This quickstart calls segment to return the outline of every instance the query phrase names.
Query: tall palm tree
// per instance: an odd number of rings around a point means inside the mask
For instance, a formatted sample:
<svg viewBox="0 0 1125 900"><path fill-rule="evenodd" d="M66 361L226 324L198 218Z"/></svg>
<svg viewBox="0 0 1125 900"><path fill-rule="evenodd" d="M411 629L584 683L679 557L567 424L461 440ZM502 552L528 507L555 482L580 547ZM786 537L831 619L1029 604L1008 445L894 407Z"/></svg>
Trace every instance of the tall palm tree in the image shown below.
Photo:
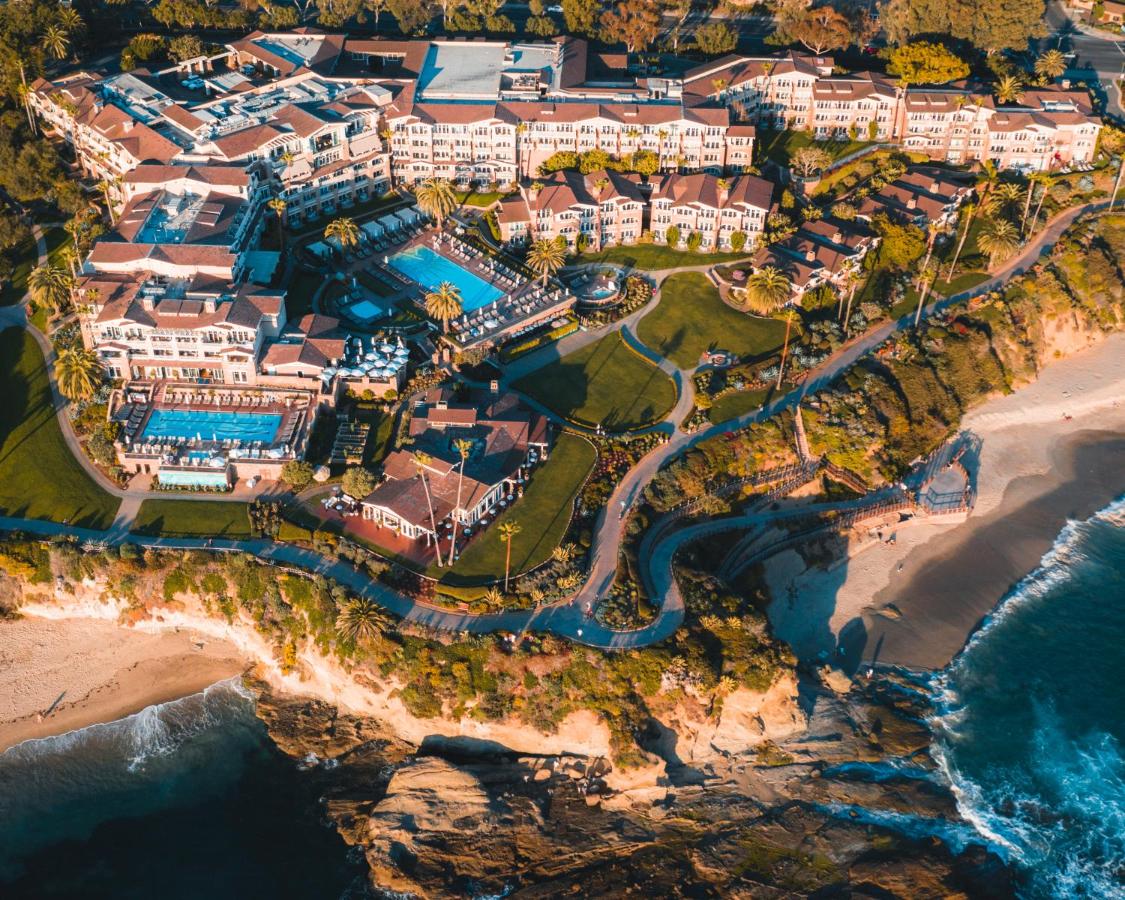
<svg viewBox="0 0 1125 900"><path fill-rule="evenodd" d="M1007 181L998 185L989 196L987 206L987 212L994 215L1009 215L1024 196L1024 189L1018 184Z"/></svg>
<svg viewBox="0 0 1125 900"><path fill-rule="evenodd" d="M773 266L764 266L749 276L746 282L746 304L749 310L759 315L769 315L781 309L789 299L791 287L788 277L779 269Z"/></svg>
<svg viewBox="0 0 1125 900"><path fill-rule="evenodd" d="M413 460L414 464L421 479L428 507L434 539L434 543L437 567L441 567L443 562L431 495L425 473L425 469L432 461L432 457L423 452L415 452Z"/></svg>
<svg viewBox="0 0 1125 900"><path fill-rule="evenodd" d="M324 231L324 237L329 238L335 238L339 243L342 250L358 244L360 229L351 218L341 217L329 222Z"/></svg>
<svg viewBox="0 0 1125 900"><path fill-rule="evenodd" d="M71 276L64 268L47 263L33 269L28 278L28 287L35 302L39 305L50 309L57 314L65 305L69 298L73 282Z"/></svg>
<svg viewBox="0 0 1125 900"><path fill-rule="evenodd" d="M52 56L57 60L65 59L70 46L70 39L65 28L58 24L51 24L46 29L41 40L41 46Z"/></svg>
<svg viewBox="0 0 1125 900"><path fill-rule="evenodd" d="M978 237L978 245L989 257L992 266L1009 258L1016 252L1020 243L1018 231L1012 223L1001 219L990 219L984 224Z"/></svg>
<svg viewBox="0 0 1125 900"><path fill-rule="evenodd" d="M286 173L287 173L292 164L296 159L295 155L289 150L287 149L282 152L280 156L278 157L283 164L283 180Z"/></svg>
<svg viewBox="0 0 1125 900"><path fill-rule="evenodd" d="M970 230L976 211L976 205L970 202L965 204L962 209L963 226L958 242L953 259L946 277L947 282L952 279L954 270L960 256Z"/></svg>
<svg viewBox="0 0 1125 900"><path fill-rule="evenodd" d="M1048 173L1039 173L1042 180L1042 185L1036 205L1035 212L1033 216L1029 234L1034 234L1044 201L1049 192L1053 179Z"/></svg>
<svg viewBox="0 0 1125 900"><path fill-rule="evenodd" d="M514 520L510 520L501 524L499 528L501 539L506 545L505 575L504 582L504 590L506 594L509 589L511 547L512 541L516 535L521 531L521 527Z"/></svg>
<svg viewBox="0 0 1125 900"><path fill-rule="evenodd" d="M1018 102L1024 91L1024 84L1018 75L1006 75L998 81L995 87L995 94L997 99L1004 104Z"/></svg>
<svg viewBox="0 0 1125 900"><path fill-rule="evenodd" d="M854 298L859 287L862 282L862 278L857 273L853 273L849 280L849 287L846 306L843 316L842 328L846 337L848 331L848 326Z"/></svg>
<svg viewBox="0 0 1125 900"><path fill-rule="evenodd" d="M932 221L927 224L926 232L927 234L927 246L926 253L921 268L923 272L929 267L937 237L942 232L942 227L937 221ZM919 275L919 288L921 283Z"/></svg>
<svg viewBox="0 0 1125 900"><path fill-rule="evenodd" d="M97 356L91 351L82 348L62 349L55 362L55 374L60 392L70 400L84 400L92 397L103 380L104 370Z"/></svg>
<svg viewBox="0 0 1125 900"><path fill-rule="evenodd" d="M1025 202L1020 224L1021 235L1026 233L1026 225L1037 186L1041 197L1045 193L1051 177L1045 172L1033 172L1028 175L1028 181Z"/></svg>
<svg viewBox="0 0 1125 900"><path fill-rule="evenodd" d="M456 208L458 202L453 186L448 180L436 178L429 178L416 185L415 192L418 206L434 218L439 231L442 227L444 218Z"/></svg>
<svg viewBox="0 0 1125 900"><path fill-rule="evenodd" d="M474 445L472 441L465 439L455 439L453 445L460 457L460 463L458 475L457 500L455 509L459 509L461 501L463 478L465 465ZM448 558L450 566L454 562L456 551L457 529L457 523L455 519L452 530Z"/></svg>
<svg viewBox="0 0 1125 900"><path fill-rule="evenodd" d="M565 249L561 243L553 239L542 238L535 241L529 250L527 257L527 266L540 277L542 285L561 268L565 261Z"/></svg>
<svg viewBox="0 0 1125 900"><path fill-rule="evenodd" d="M363 597L356 597L345 602L336 620L335 626L337 633L353 642L366 638L373 638L389 625L389 619L373 600Z"/></svg>
<svg viewBox="0 0 1125 900"><path fill-rule="evenodd" d="M452 282L441 282L437 288L425 295L425 308L428 315L441 321L443 333L448 333L448 325L450 320L462 314L463 306L459 290Z"/></svg>
<svg viewBox="0 0 1125 900"><path fill-rule="evenodd" d="M918 281L919 301L915 316L914 323L916 329L920 321L921 314L924 307L926 298L935 279L935 270L927 263L922 269L918 277Z"/></svg>
<svg viewBox="0 0 1125 900"><path fill-rule="evenodd" d="M1044 78L1053 80L1061 76L1067 70L1066 56L1058 49L1053 48L1044 52L1035 62L1035 72Z"/></svg>
<svg viewBox="0 0 1125 900"><path fill-rule="evenodd" d="M284 217L287 206L287 202L280 197L274 197L267 202L267 206L276 216L280 250L283 256L284 254L285 236L284 231Z"/></svg>
<svg viewBox="0 0 1125 900"><path fill-rule="evenodd" d="M790 339L792 318L794 310L790 309L786 321L786 328L782 352L779 364L779 368L776 385L776 389L780 390L783 379L784 367L787 357L788 344Z"/></svg>

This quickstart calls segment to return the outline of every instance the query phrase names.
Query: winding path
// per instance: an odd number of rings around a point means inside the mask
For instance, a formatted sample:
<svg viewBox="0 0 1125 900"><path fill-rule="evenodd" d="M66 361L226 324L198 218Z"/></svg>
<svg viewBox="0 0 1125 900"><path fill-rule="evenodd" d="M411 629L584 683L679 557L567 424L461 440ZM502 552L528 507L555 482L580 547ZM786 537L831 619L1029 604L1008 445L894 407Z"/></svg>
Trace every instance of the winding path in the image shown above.
<svg viewBox="0 0 1125 900"><path fill-rule="evenodd" d="M600 513L596 524L590 573L583 587L571 599L532 610L517 610L481 615L458 612L417 602L364 575L348 564L295 545L258 540L147 537L129 534L137 494L115 488L110 492L126 500L113 526L107 532L78 528L47 521L0 517L0 529L49 537L64 535L83 541L112 544L128 541L143 547L244 552L265 560L333 578L357 594L371 599L405 620L440 630L472 633L546 631L591 646L607 649L640 648L671 636L684 618L683 600L671 571L675 552L686 543L712 533L757 525L780 517L808 513L808 509L757 513L704 522L654 540L642 569L654 595L663 597L657 618L639 630L617 631L603 626L585 612L612 587L628 511L660 468L672 458L708 439L759 422L796 405L807 395L819 390L898 331L913 327L913 313L867 331L811 372L801 387L755 411L690 434L679 429L679 420L666 420L672 427L669 440L653 449L625 475ZM994 290L1031 267L1078 217L1108 209L1108 201L1067 210L1052 219L1030 244L985 282L959 294L938 298L926 307L927 314ZM573 336L585 345L616 329L631 329L655 304L649 304L608 328ZM64 435L73 435L52 377L51 382ZM50 344L34 327L32 331L47 355ZM552 360L578 346L553 348ZM78 460L89 470L92 465L76 447ZM660 283L670 270L658 274ZM104 475L92 473L102 484Z"/></svg>

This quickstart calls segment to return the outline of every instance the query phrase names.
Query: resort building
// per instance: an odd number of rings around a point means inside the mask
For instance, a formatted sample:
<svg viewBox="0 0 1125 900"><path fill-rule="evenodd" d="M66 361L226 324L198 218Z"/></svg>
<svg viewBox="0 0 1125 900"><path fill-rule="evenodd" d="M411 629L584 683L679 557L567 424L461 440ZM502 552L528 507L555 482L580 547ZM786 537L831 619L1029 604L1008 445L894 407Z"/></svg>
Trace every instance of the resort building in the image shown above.
<svg viewBox="0 0 1125 900"><path fill-rule="evenodd" d="M865 256L878 245L879 239L862 224L831 218L807 223L788 239L760 250L753 259L752 268L774 267L785 273L790 280L793 299L797 303L804 294L826 284L842 290L861 269Z"/></svg>
<svg viewBox="0 0 1125 900"><path fill-rule="evenodd" d="M458 403L448 388L434 390L415 405L410 423L411 450L394 450L384 462L382 483L362 501L362 517L411 539L424 539L428 545L437 535L446 540L454 527L484 525L498 507L506 506L520 495L533 466L548 457L549 430L546 418L522 406L515 395L490 395L475 403ZM455 442L468 441L468 455L463 458Z"/></svg>
<svg viewBox="0 0 1125 900"><path fill-rule="evenodd" d="M943 227L955 221L961 205L973 192L972 184L933 167L915 167L891 183L863 199L857 211L860 218L869 219L879 214L922 227L931 222Z"/></svg>
<svg viewBox="0 0 1125 900"><path fill-rule="evenodd" d="M687 243L692 234L700 235L702 250L731 249L733 235L740 233L745 236L745 247L751 248L764 229L770 208L773 185L764 179L749 174L727 179L707 174L682 175L663 175L653 189L651 197L651 228L653 239L660 243L666 242L669 228L678 229L680 243Z"/></svg>
<svg viewBox="0 0 1125 900"><path fill-rule="evenodd" d="M572 249L578 245L594 251L605 247L636 242L642 234L645 198L640 189L640 176L604 170L585 175L573 170L563 170L520 190L515 196L505 199L500 205L497 216L501 239L508 243L528 243L536 240L563 238Z"/></svg>

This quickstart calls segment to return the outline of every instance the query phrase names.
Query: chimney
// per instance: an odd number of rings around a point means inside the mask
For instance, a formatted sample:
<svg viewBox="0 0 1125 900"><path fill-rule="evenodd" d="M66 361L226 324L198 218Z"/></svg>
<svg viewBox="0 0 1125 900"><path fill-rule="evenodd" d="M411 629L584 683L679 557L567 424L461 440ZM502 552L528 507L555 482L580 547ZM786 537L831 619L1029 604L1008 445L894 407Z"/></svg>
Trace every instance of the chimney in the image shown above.
<svg viewBox="0 0 1125 900"><path fill-rule="evenodd" d="M1071 87L1071 83L1070 79L1063 78L1060 83L1062 90L1069 90Z"/></svg>
<svg viewBox="0 0 1125 900"><path fill-rule="evenodd" d="M500 389L499 381L494 379L490 381L490 389L491 393L495 395L499 395Z"/></svg>
<svg viewBox="0 0 1125 900"><path fill-rule="evenodd" d="M841 232L837 231L832 234L831 239L832 243L841 244L843 240Z"/></svg>
<svg viewBox="0 0 1125 900"><path fill-rule="evenodd" d="M912 196L906 203L907 208L912 210L917 207L917 198Z"/></svg>
<svg viewBox="0 0 1125 900"><path fill-rule="evenodd" d="M204 299L203 306L204 312L209 313L215 313L217 309L217 303L214 297Z"/></svg>
<svg viewBox="0 0 1125 900"><path fill-rule="evenodd" d="M142 294L141 299L141 305L144 310L149 311L153 311L155 308L155 298L148 294Z"/></svg>
<svg viewBox="0 0 1125 900"><path fill-rule="evenodd" d="M811 249L806 252L805 256L807 261L812 262L815 260L815 251Z"/></svg>

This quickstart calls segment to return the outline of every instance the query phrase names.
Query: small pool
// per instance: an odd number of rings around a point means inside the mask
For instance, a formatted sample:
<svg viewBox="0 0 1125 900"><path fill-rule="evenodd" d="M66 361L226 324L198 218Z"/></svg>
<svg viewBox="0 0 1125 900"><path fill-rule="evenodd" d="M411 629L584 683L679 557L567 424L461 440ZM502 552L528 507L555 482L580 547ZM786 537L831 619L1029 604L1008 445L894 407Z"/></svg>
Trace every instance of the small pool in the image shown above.
<svg viewBox="0 0 1125 900"><path fill-rule="evenodd" d="M363 299L349 305L346 309L347 314L352 318L359 322L364 323L371 321L385 314L387 310L367 299Z"/></svg>
<svg viewBox="0 0 1125 900"><path fill-rule="evenodd" d="M504 292L426 246L419 245L388 257L388 262L390 266L430 291L443 282L451 282L459 289L464 313L472 312L504 297Z"/></svg>
<svg viewBox="0 0 1125 900"><path fill-rule="evenodd" d="M198 437L204 440L240 440L244 442L259 441L269 444L273 442L279 430L282 420L281 414L220 412L155 408L151 412L141 438L168 439L190 439Z"/></svg>

